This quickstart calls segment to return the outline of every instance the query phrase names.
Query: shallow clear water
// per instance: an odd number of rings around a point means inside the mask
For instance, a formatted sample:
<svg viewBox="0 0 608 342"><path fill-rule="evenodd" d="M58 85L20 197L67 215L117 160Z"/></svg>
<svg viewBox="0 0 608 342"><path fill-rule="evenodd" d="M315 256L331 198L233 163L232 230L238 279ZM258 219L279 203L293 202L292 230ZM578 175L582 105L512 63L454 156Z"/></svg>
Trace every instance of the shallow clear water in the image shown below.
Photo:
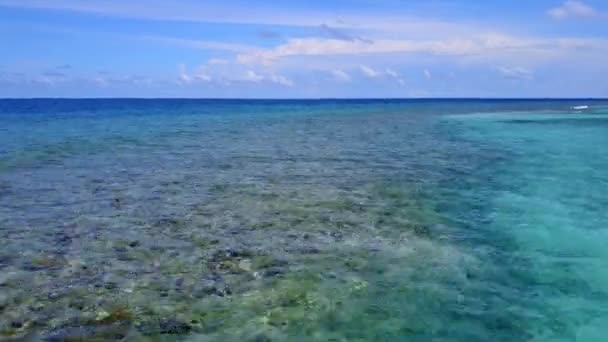
<svg viewBox="0 0 608 342"><path fill-rule="evenodd" d="M0 105L0 318L0 339L24 338L59 340L70 338L183 340L263 340L554 341L602 341L608 317L608 277L604 241L608 206L607 103L587 101L592 110L577 114L568 109L581 101L429 101L211 101L173 100L1 100Z"/></svg>
<svg viewBox="0 0 608 342"><path fill-rule="evenodd" d="M466 122L465 135L479 143L491 144L511 156L508 160L488 169L494 181L481 187L492 194L485 215L491 221L482 228L505 235L513 245L504 251L517 262L512 272L526 280L519 285L522 314L529 315L534 327L534 340L555 340L600 341L605 339L608 315L608 255L604 246L607 239L608 217L605 212L608 205L608 157L605 147L608 143L608 110L599 110L593 114L547 113L520 113L470 116L457 119Z"/></svg>

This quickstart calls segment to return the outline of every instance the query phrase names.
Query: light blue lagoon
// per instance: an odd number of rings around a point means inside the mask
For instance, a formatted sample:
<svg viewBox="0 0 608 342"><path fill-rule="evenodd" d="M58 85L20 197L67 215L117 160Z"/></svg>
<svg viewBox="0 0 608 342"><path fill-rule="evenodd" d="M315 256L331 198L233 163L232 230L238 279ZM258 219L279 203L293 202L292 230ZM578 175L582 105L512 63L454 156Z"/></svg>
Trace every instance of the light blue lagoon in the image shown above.
<svg viewBox="0 0 608 342"><path fill-rule="evenodd" d="M574 100L320 100L316 101L226 100L0 100L0 340L25 339L59 341L69 339L230 341L603 341L608 332L608 173L608 101ZM587 110L571 109L586 104Z"/></svg>

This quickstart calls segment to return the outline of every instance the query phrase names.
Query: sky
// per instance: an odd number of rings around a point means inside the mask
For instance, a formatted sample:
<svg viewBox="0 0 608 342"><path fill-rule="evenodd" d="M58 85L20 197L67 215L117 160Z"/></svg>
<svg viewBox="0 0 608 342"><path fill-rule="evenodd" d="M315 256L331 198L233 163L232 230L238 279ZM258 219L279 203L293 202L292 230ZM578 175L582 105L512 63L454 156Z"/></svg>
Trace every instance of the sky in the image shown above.
<svg viewBox="0 0 608 342"><path fill-rule="evenodd" d="M455 97L608 97L608 0L487 0L294 0L290 1L172 0L0 0L0 97L95 97L280 98L388 98Z"/></svg>

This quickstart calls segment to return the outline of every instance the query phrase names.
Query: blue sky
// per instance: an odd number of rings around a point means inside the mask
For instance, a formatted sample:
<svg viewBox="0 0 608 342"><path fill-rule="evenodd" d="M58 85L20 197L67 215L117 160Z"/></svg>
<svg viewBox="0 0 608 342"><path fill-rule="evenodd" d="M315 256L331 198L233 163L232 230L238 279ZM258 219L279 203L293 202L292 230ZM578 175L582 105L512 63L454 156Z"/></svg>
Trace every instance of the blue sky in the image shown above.
<svg viewBox="0 0 608 342"><path fill-rule="evenodd" d="M145 97L284 98L355 97L608 97L608 2L596 0L475 1L471 0L355 0L257 1L135 0L127 1L93 0L0 0L0 97Z"/></svg>

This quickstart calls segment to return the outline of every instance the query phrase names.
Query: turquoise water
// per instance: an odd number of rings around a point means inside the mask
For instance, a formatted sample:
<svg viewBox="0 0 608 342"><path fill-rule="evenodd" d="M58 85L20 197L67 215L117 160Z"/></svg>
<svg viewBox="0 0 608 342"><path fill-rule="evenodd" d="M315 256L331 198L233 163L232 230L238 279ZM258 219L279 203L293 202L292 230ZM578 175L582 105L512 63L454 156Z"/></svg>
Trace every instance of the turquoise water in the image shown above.
<svg viewBox="0 0 608 342"><path fill-rule="evenodd" d="M608 317L608 259L603 245L608 217L608 157L604 152L608 137L608 102L584 101L591 109L580 113L569 109L582 101L448 100L377 101L67 100L1 100L0 105L0 325L0 339L64 340L69 339L127 340L376 341L604 341Z"/></svg>
<svg viewBox="0 0 608 342"><path fill-rule="evenodd" d="M604 107L591 114L575 114L558 112L514 113L487 115L473 115L456 119L465 123L466 136L480 144L489 144L509 155L509 159L486 171L492 173L493 182L480 187L490 194L486 199L490 207L485 214L490 221L484 228L504 235L511 241L512 247L502 252L508 252L507 265L514 258L518 264L513 271L527 278L520 286L521 308L511 302L508 306L528 316L530 321L535 321L534 340L552 340L600 341L605 339L607 318L608 255L604 246L607 237L608 217L604 212L608 201L608 180L607 176L608 158L604 148L608 142L608 116L608 108Z"/></svg>

